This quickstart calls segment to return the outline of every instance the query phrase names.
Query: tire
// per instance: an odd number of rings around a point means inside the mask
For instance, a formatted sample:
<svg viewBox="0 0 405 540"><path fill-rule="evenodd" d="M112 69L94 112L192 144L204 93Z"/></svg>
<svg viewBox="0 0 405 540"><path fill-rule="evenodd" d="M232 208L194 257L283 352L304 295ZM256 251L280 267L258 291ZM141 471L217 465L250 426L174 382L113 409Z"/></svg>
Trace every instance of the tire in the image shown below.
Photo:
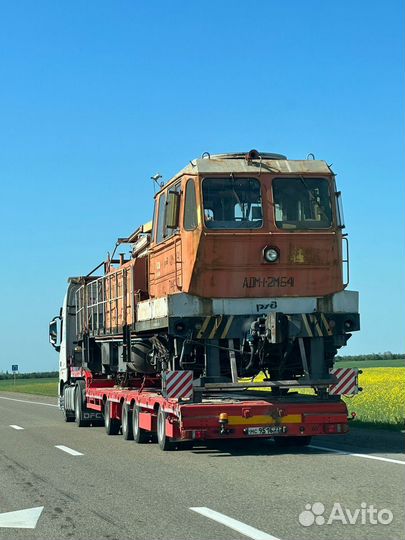
<svg viewBox="0 0 405 540"><path fill-rule="evenodd" d="M166 418L167 416L165 412L159 407L157 418L157 438L159 447L163 451L168 451L174 449L175 445L174 441L166 435Z"/></svg>
<svg viewBox="0 0 405 540"><path fill-rule="evenodd" d="M89 422L88 421L84 419L83 410L84 409L83 404L83 396L82 387L79 385L76 386L75 395L75 421L77 426L80 427L85 427L89 426Z"/></svg>
<svg viewBox="0 0 405 540"><path fill-rule="evenodd" d="M298 448L307 446L310 444L312 437L310 436L293 436L289 437L274 437L274 441L276 446L280 448Z"/></svg>
<svg viewBox="0 0 405 540"><path fill-rule="evenodd" d="M179 442L178 445L179 450L184 450L184 451L188 450L192 450L194 446L194 441L182 441L184 442Z"/></svg>
<svg viewBox="0 0 405 540"><path fill-rule="evenodd" d="M133 408L132 419L132 424L133 438L135 442L139 444L143 444L149 442L150 438L150 432L147 431L139 427L139 419L140 407L135 404Z"/></svg>
<svg viewBox="0 0 405 540"><path fill-rule="evenodd" d="M122 418L121 422L122 426L122 435L125 440L133 440L133 436L132 415L132 411L131 407L128 403L124 403L122 407Z"/></svg>
<svg viewBox="0 0 405 540"><path fill-rule="evenodd" d="M119 432L120 426L120 422L116 419L112 419L111 416L111 403L108 399L105 403L104 410L104 418L105 430L108 436L109 435L117 435Z"/></svg>
<svg viewBox="0 0 405 540"><path fill-rule="evenodd" d="M64 421L67 422L74 422L75 420L75 413L70 411L67 411L65 407L66 399L65 400L65 395L66 387L64 387L63 392L63 402L64 404L63 409L63 413Z"/></svg>
<svg viewBox="0 0 405 540"><path fill-rule="evenodd" d="M64 409L63 412L64 421L67 422L74 422L75 420L75 416L68 412Z"/></svg>

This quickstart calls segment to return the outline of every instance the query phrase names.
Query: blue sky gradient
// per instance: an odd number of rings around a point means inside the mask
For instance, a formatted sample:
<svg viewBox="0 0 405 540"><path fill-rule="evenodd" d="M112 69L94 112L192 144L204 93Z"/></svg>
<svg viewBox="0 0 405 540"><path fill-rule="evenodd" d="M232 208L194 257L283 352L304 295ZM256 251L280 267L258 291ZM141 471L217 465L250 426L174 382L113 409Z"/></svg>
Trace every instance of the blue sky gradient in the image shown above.
<svg viewBox="0 0 405 540"><path fill-rule="evenodd" d="M0 323L2 339L0 370L8 370L16 362L22 371L57 369L57 356L48 344L48 320L59 311L68 276L86 273L105 257L118 236L124 236L151 218L153 189L150 176L159 171L166 179L203 152L247 151L251 148L288 154L291 159L302 159L310 152L332 164L342 191L351 251L351 288L361 292L362 331L353 337L343 354L405 351L404 340L404 137L404 6L400 0L342 2L306 1L197 2L67 1L2 1L0 21L0 132L1 300Z"/></svg>

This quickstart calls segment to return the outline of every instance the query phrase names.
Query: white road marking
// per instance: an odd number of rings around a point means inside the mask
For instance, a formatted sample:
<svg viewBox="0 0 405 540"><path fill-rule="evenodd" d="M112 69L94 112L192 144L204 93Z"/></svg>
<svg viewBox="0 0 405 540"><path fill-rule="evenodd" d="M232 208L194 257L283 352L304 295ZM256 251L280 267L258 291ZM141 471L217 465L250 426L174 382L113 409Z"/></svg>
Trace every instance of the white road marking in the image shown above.
<svg viewBox="0 0 405 540"><path fill-rule="evenodd" d="M24 428L20 426L16 425L11 425L8 427L10 427L16 430L24 430Z"/></svg>
<svg viewBox="0 0 405 540"><path fill-rule="evenodd" d="M11 398L0 396L0 399L8 400L25 403L32 404L48 406L53 407L58 407L58 405L56 404L52 404L40 402L24 400L21 399Z"/></svg>
<svg viewBox="0 0 405 540"><path fill-rule="evenodd" d="M369 459L404 465L405 465L405 461L388 458L377 456L370 455L368 454L356 453L345 451L314 445L308 445L308 448L311 448L330 452L345 455L347 455Z"/></svg>
<svg viewBox="0 0 405 540"><path fill-rule="evenodd" d="M254 540L279 540L279 539L271 535L257 529L251 526L245 524L235 519L229 517L223 514L206 507L190 507L190 511L191 510L220 523Z"/></svg>
<svg viewBox="0 0 405 540"><path fill-rule="evenodd" d="M18 511L8 512L0 514L0 528L14 528L35 529L39 518L44 508L43 506L40 507L30 508Z"/></svg>
<svg viewBox="0 0 405 540"><path fill-rule="evenodd" d="M84 454L70 448L66 446L62 445L55 445L55 447L65 452L74 456L80 456L84 455Z"/></svg>

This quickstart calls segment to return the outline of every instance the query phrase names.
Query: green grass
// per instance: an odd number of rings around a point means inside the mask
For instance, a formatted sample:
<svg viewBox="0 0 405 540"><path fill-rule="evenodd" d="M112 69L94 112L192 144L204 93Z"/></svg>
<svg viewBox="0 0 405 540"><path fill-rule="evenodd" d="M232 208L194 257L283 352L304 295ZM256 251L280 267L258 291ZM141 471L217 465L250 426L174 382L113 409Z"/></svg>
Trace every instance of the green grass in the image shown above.
<svg viewBox="0 0 405 540"><path fill-rule="evenodd" d="M382 368L405 367L405 359L395 359L391 360L367 360L363 361L359 360L341 361L336 362L334 367L338 368L355 367L360 369L363 368Z"/></svg>
<svg viewBox="0 0 405 540"><path fill-rule="evenodd" d="M39 378L37 379L16 379L15 384L13 380L0 380L0 391L15 392L27 393L32 394L56 397L58 392L58 378Z"/></svg>

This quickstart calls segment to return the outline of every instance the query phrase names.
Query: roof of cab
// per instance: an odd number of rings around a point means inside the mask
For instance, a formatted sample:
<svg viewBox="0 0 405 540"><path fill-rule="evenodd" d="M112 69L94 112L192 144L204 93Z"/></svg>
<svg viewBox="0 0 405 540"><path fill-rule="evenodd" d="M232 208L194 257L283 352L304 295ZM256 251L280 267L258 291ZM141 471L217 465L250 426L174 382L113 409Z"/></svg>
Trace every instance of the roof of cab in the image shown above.
<svg viewBox="0 0 405 540"><path fill-rule="evenodd" d="M327 163L322 160L309 159L301 160L289 160L283 155L279 154L261 153L257 159L246 160L247 154L243 153L210 155L206 152L206 156L193 160L166 183L162 188L163 189L182 175L211 174L256 174L268 172L274 174L330 174L331 170Z"/></svg>

